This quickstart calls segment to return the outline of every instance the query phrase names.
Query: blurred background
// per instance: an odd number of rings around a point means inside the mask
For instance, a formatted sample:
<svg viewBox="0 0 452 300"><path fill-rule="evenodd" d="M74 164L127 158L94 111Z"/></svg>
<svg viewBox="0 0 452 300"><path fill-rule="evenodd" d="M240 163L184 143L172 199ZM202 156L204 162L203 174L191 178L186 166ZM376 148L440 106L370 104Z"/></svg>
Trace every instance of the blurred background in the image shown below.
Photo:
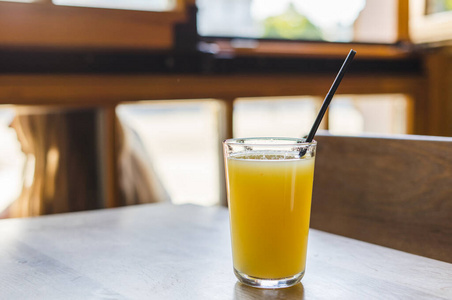
<svg viewBox="0 0 452 300"><path fill-rule="evenodd" d="M446 0L196 0L114 0L66 0L0 1L0 217L21 217L165 201L177 204L220 205L226 202L221 143L225 138L251 136L284 136L301 137L307 134L325 96L348 51L353 47L357 54L332 103L320 128L336 135L365 135L412 134L452 136L452 0Z"/></svg>

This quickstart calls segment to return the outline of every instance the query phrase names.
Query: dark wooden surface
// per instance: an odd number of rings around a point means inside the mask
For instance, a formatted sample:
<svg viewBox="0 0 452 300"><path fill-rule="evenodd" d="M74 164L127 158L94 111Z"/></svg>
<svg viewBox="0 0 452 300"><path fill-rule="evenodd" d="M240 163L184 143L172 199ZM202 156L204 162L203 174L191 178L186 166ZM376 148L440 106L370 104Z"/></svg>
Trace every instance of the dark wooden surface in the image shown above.
<svg viewBox="0 0 452 300"><path fill-rule="evenodd" d="M259 290L238 284L232 272L232 267L227 209L221 207L207 208L192 206L174 206L167 204L154 204L120 208L23 219L0 220L0 299L290 299L452 299L452 265L450 264L311 229L309 244L307 270L301 284L282 290Z"/></svg>
<svg viewBox="0 0 452 300"><path fill-rule="evenodd" d="M403 138L351 137L317 136L318 140L312 209L311 227L325 231L445 261L452 262L452 138L409 136Z"/></svg>

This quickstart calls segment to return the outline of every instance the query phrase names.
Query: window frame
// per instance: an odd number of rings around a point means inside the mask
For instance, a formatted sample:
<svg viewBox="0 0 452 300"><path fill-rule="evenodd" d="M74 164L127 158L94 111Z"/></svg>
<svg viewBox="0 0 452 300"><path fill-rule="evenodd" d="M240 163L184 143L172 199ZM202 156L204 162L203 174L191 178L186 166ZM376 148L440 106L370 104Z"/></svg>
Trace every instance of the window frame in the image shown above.
<svg viewBox="0 0 452 300"><path fill-rule="evenodd" d="M426 14L427 0L410 0L409 17L410 21L409 24L411 41L416 44L447 44L452 45L452 11L430 14Z"/></svg>

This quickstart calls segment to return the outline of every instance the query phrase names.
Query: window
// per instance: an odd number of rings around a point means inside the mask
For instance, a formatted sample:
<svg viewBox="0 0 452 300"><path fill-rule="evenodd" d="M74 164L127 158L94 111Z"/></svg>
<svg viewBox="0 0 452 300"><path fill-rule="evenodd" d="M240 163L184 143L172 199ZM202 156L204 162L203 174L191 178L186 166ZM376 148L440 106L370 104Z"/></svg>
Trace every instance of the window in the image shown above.
<svg viewBox="0 0 452 300"><path fill-rule="evenodd" d="M198 0L197 4L199 8L198 19L198 31L203 36L256 38L302 40L342 42L367 42L392 43L397 40L397 0L346 0L341 1L331 0L284 0L280 1L264 0Z"/></svg>
<svg viewBox="0 0 452 300"><path fill-rule="evenodd" d="M450 0L410 0L410 20L409 24L410 32L410 36L413 42L418 43L440 43L450 41L452 38L452 5Z"/></svg>
<svg viewBox="0 0 452 300"><path fill-rule="evenodd" d="M273 136L300 137L307 135L316 117L317 112L321 104L321 99L313 97L270 97L268 98L238 98L234 103L234 120L233 125L234 137L267 136Z"/></svg>
<svg viewBox="0 0 452 300"><path fill-rule="evenodd" d="M394 134L405 134L411 132L411 125L409 119L411 108L411 102L403 95L378 95L356 96L339 95L331 102L329 110L329 130L332 134L347 135L357 135L365 133Z"/></svg>
<svg viewBox="0 0 452 300"><path fill-rule="evenodd" d="M405 134L413 132L410 117L412 113L412 103L405 95L394 94L396 95L336 95L330 105L329 110L319 129L328 129L330 133L340 135L358 135L367 133L388 134ZM306 97L253 98L238 98L234 104L234 137L265 136L279 136L302 137L308 134L320 108L323 99L316 97Z"/></svg>
<svg viewBox="0 0 452 300"><path fill-rule="evenodd" d="M450 0L427 0L426 14L431 14L444 12L452 10L452 1Z"/></svg>
<svg viewBox="0 0 452 300"><path fill-rule="evenodd" d="M163 101L141 102L137 104L123 104L118 107L117 112L123 126L129 126L135 131L142 141L156 172L173 203L178 204L190 203L202 205L214 205L219 203L220 176L219 163L219 156L221 144L218 133L218 117L219 105L215 100L185 101L175 101Z"/></svg>

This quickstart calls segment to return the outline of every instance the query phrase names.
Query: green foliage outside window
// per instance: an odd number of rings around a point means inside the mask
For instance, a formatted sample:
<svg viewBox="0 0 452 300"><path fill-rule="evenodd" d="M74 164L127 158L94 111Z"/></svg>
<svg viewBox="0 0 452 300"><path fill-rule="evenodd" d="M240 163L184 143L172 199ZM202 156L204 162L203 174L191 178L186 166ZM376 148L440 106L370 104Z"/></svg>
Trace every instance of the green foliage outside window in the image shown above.
<svg viewBox="0 0 452 300"><path fill-rule="evenodd" d="M452 0L429 0L427 4L427 13L436 13L448 11L452 11Z"/></svg>
<svg viewBox="0 0 452 300"><path fill-rule="evenodd" d="M445 6L446 10L452 10L452 0L445 0Z"/></svg>
<svg viewBox="0 0 452 300"><path fill-rule="evenodd" d="M322 40L322 34L320 29L313 24L304 16L297 11L292 3L291 3L286 11L282 15L270 17L264 20L264 31L263 38L301 39L310 40Z"/></svg>

